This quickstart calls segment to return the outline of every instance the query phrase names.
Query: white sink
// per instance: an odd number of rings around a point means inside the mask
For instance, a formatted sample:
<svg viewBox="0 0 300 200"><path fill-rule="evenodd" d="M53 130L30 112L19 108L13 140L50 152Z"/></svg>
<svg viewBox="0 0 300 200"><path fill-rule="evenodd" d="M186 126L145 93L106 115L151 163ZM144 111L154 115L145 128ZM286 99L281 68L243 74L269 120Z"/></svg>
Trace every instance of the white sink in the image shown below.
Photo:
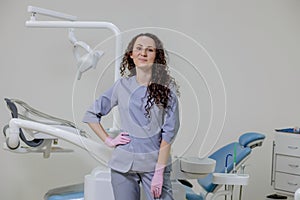
<svg viewBox="0 0 300 200"><path fill-rule="evenodd" d="M240 174L222 173L213 173L213 183L217 184L232 185L246 185L248 184L249 176L248 174Z"/></svg>
<svg viewBox="0 0 300 200"><path fill-rule="evenodd" d="M203 178L209 174L214 172L216 163L216 161L212 159L208 158L188 157L176 157L176 155L173 159L171 177L172 180L183 179L196 179Z"/></svg>
<svg viewBox="0 0 300 200"><path fill-rule="evenodd" d="M189 157L183 157L181 158L180 159L180 163L181 169L183 172L195 174L208 174L213 172L215 168L216 162L215 160L208 158Z"/></svg>

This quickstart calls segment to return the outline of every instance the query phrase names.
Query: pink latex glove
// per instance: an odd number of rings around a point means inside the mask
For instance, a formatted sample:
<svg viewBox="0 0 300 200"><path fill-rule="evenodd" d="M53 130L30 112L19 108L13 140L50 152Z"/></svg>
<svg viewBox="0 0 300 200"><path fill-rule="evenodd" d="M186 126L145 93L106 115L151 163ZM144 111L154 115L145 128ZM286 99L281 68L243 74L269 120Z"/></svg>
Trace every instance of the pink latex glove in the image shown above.
<svg viewBox="0 0 300 200"><path fill-rule="evenodd" d="M151 182L151 193L152 193L154 198L159 198L161 196L163 183L163 177L165 166L165 165L160 164L156 164L156 166L155 170L154 175Z"/></svg>
<svg viewBox="0 0 300 200"><path fill-rule="evenodd" d="M125 144L129 143L130 141L129 134L125 132L121 132L119 135L114 138L108 137L106 138L105 143L106 144L110 147L114 147L118 145Z"/></svg>

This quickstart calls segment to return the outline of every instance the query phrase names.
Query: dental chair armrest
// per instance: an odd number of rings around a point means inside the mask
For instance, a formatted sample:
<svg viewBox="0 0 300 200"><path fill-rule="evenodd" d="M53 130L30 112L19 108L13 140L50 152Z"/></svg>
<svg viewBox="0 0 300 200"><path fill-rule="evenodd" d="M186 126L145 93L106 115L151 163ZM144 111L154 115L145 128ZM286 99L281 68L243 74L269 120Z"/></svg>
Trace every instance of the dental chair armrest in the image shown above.
<svg viewBox="0 0 300 200"><path fill-rule="evenodd" d="M193 188L193 184L191 183L187 180L182 179L178 179L178 180L181 184L191 188Z"/></svg>

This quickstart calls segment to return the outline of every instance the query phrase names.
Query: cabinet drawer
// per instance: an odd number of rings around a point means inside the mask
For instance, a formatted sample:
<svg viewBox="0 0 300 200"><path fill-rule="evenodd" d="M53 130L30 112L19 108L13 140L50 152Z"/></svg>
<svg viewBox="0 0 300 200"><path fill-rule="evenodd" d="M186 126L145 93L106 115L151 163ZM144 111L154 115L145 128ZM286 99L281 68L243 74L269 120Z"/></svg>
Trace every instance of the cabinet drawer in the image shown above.
<svg viewBox="0 0 300 200"><path fill-rule="evenodd" d="M294 157L278 155L276 157L276 171L285 172L289 173L294 174L300 175L300 158L298 157Z"/></svg>
<svg viewBox="0 0 300 200"><path fill-rule="evenodd" d="M276 134L275 137L275 153L283 154L288 155L296 156L300 156L300 139L299 134Z"/></svg>
<svg viewBox="0 0 300 200"><path fill-rule="evenodd" d="M300 186L300 176L288 174L277 172L275 174L275 186L274 184L275 189L276 189L280 190L294 193Z"/></svg>

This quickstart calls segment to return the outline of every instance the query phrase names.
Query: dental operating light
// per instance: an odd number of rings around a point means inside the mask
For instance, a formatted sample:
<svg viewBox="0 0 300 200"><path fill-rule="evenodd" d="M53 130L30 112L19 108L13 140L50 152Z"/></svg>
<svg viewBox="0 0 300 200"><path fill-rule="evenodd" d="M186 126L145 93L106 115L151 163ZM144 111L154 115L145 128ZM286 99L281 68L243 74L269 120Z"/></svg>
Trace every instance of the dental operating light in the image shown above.
<svg viewBox="0 0 300 200"><path fill-rule="evenodd" d="M37 7L32 6L28 6L28 12L31 13L31 19L25 22L26 27L37 28L70 28L93 29L107 29L111 30L114 34L116 39L115 46L115 72L114 76L116 81L119 77L120 79L119 67L121 60L120 60L122 53L121 36L119 28L113 24L109 22L89 21L76 21L78 17L62 13ZM48 16L60 19L66 20L68 21L51 21L37 20L36 17L37 14ZM96 61L98 56L100 57L103 53L99 52L94 55L94 60L92 63ZM84 68L85 70L79 71L79 74L93 67L93 66ZM78 40L74 39L70 39L73 44ZM70 32L69 35L70 38Z"/></svg>
<svg viewBox="0 0 300 200"><path fill-rule="evenodd" d="M28 12L31 13L31 19L25 22L26 27L37 28L69 28L69 39L74 46L74 48L82 48L86 50L86 55L78 56L77 50L74 50L74 54L77 61L78 72L77 77L78 81L81 77L82 73L90 69L91 68L95 68L99 59L103 53L102 51L93 51L89 49L87 44L85 46L84 42L78 42L74 34L74 28L87 29L108 29L112 31L115 37L115 56L114 60L115 62L114 79L115 81L120 78L120 74L119 67L121 62L122 48L121 33L118 27L112 23L108 22L90 21L76 21L78 17L62 13L37 7L32 6L28 6ZM48 16L60 19L66 20L68 21L46 21L42 20L40 21L35 18L37 14ZM113 127L111 130L112 132L117 130L116 124L118 117L118 113L115 111L113 111Z"/></svg>

